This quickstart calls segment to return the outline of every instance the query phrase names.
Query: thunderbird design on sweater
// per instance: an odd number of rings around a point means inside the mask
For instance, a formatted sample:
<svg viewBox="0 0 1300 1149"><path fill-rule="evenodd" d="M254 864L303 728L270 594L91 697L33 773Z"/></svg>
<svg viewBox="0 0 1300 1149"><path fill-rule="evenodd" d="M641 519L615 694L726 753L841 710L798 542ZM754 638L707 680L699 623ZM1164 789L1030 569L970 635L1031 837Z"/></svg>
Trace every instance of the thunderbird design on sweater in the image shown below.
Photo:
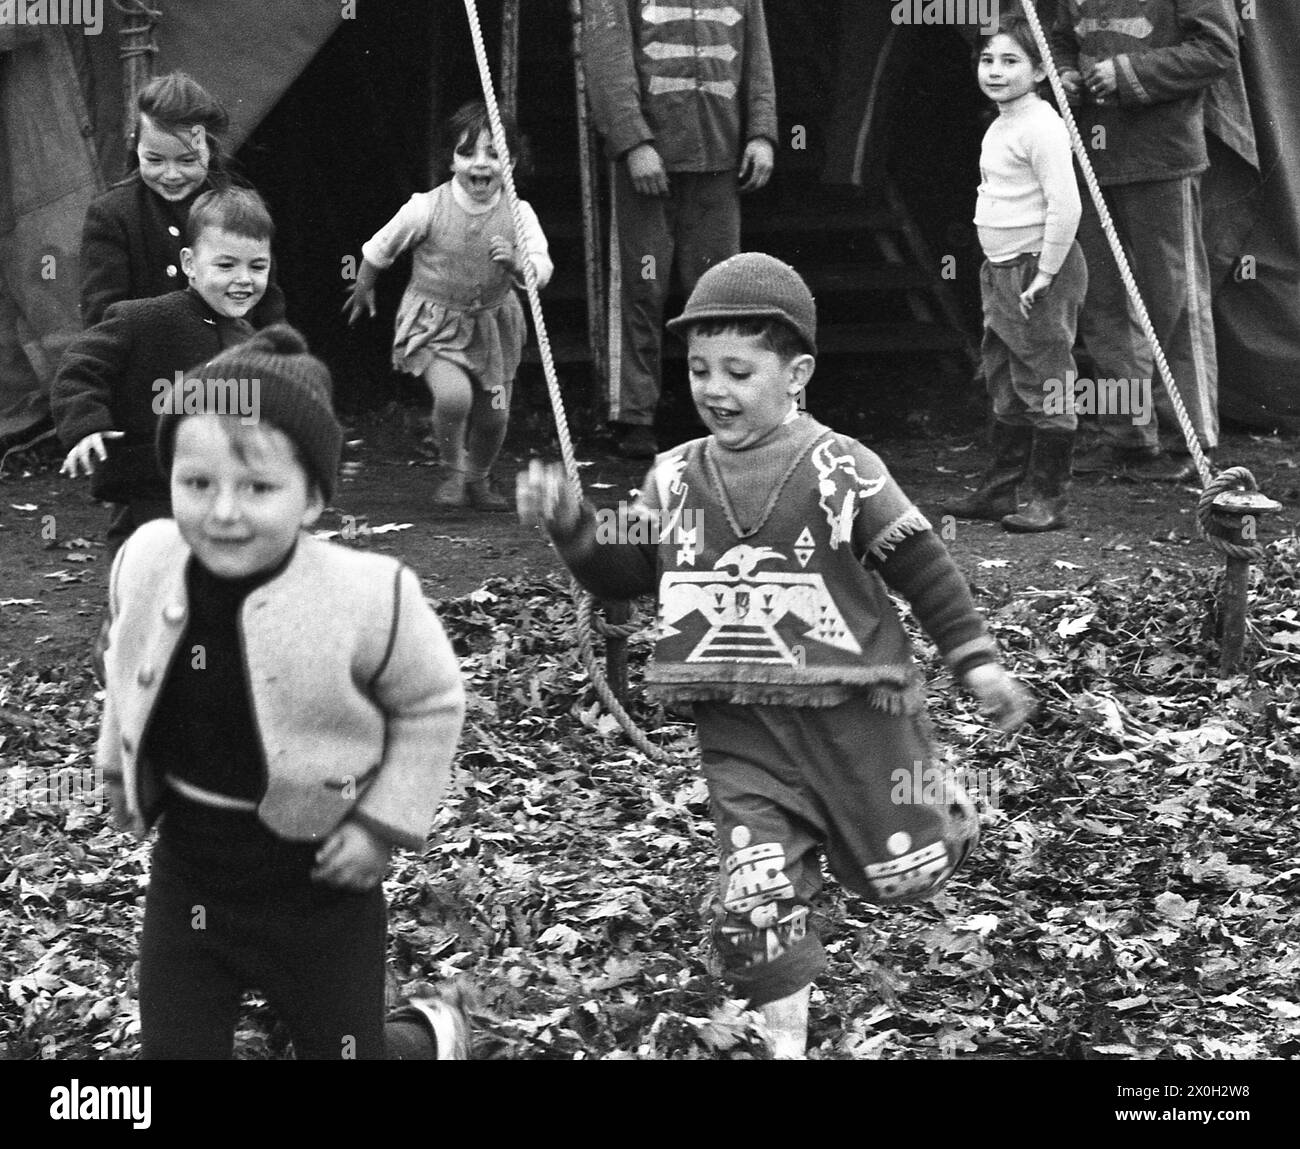
<svg viewBox="0 0 1300 1149"><path fill-rule="evenodd" d="M730 548L717 560L712 571L679 571L665 574L661 587L660 638L679 633L675 624L697 611L708 622L708 630L687 657L686 662L758 662L802 666L802 648L787 644L776 629L786 615L793 615L808 626L805 637L856 655L862 650L829 592L820 573L759 572L757 568L766 560L786 561L786 556L772 548L741 545Z"/></svg>

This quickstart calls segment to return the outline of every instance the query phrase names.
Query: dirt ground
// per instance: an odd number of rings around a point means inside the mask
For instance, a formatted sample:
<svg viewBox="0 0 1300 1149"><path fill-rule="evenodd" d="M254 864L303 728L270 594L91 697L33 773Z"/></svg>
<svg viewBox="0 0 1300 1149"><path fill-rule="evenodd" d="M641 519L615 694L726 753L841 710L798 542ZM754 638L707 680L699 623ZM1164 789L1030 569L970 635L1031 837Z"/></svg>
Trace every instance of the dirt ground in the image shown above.
<svg viewBox="0 0 1300 1149"><path fill-rule="evenodd" d="M90 499L85 481L72 481L57 474L58 453L50 445L8 460L0 477L0 664L19 659L37 667L67 665L70 674L84 655L105 601L107 566L103 544L108 509ZM339 530L350 515L374 530L366 546L401 557L420 574L430 598L462 596L493 576L560 572L560 564L541 532L522 528L513 514L444 514L429 506L436 471L422 440L419 412L391 409L354 423L360 472L343 483L317 528ZM1077 478L1072 489L1071 528L1036 536L1011 536L993 524L957 523L946 541L975 588L1003 585L1052 589L1076 587L1098 579L1140 579L1148 569L1218 565L1219 560L1196 535L1194 491L1151 481ZM984 459L980 434L924 429L876 441L842 417L836 426L854 431L883 456L906 491L940 523L933 506L971 480ZM1264 538L1296 532L1300 514L1300 438L1229 432L1218 456L1221 465L1248 465L1263 490L1284 505L1283 513L1264 522ZM643 466L612 457L597 436L583 437L579 426L576 445L585 487L597 505L613 505L641 482ZM514 473L530 453L559 455L539 412L516 425L497 471L504 487L512 487ZM409 524L404 530L382 531L387 524Z"/></svg>

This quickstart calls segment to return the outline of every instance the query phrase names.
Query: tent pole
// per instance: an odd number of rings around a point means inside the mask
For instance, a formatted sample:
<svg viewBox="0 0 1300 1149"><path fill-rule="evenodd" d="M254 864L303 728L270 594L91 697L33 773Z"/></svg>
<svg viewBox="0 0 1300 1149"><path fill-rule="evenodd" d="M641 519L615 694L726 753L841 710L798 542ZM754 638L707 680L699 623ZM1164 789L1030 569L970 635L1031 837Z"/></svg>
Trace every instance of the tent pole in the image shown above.
<svg viewBox="0 0 1300 1149"><path fill-rule="evenodd" d="M119 30L123 77L123 132L125 139L126 167L129 172L133 166L132 159L137 101L139 94L153 76L154 68L153 61L158 49L153 39L154 27L163 14L159 7L144 0L113 0L122 15L122 23Z"/></svg>
<svg viewBox="0 0 1300 1149"><path fill-rule="evenodd" d="M582 14L581 0L570 0L582 205L583 215L584 261L588 339L592 358L592 371L595 379L605 379L608 367L608 351L604 321L606 285L604 278L603 245L600 216L597 203L598 179L588 113L583 65Z"/></svg>
<svg viewBox="0 0 1300 1149"><path fill-rule="evenodd" d="M520 0L503 0L502 15L500 82L501 105L511 119L517 122L518 112L518 95Z"/></svg>

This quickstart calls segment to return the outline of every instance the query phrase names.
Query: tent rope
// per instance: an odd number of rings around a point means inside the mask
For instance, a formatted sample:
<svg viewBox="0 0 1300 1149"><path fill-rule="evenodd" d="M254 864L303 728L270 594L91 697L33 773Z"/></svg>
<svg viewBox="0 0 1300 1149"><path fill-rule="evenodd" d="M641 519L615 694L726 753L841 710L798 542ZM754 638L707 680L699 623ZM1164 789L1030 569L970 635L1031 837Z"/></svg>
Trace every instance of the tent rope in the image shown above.
<svg viewBox="0 0 1300 1149"><path fill-rule="evenodd" d="M142 20L143 24L119 28L119 36L123 41L120 46L119 56L124 59L136 56L156 54L159 47L152 40L154 27L162 16L161 10L151 5L145 0L112 0L114 8L128 21L132 19ZM145 41L134 43L126 43L126 38L145 36Z"/></svg>
<svg viewBox="0 0 1300 1149"><path fill-rule="evenodd" d="M1200 444L1139 290L1075 120L1048 41L1032 0L1020 0L1021 8L1031 28L1074 151L1123 282L1146 337L1190 454L1195 464L1203 489L1198 504L1198 523L1203 537L1212 547L1234 557L1262 557L1262 548L1242 548L1208 531L1209 509L1215 496L1230 488L1258 490L1255 479L1247 467L1228 468L1216 481L1209 462ZM1236 553L1248 549L1249 555Z"/></svg>
<svg viewBox="0 0 1300 1149"><path fill-rule="evenodd" d="M617 699L604 676L593 650L593 599L571 577L570 588L577 607L576 627L581 661L598 696L608 712L613 715L636 748L651 760L664 760L664 753L653 745ZM549 338L540 302L536 271L530 258L520 260L566 475L575 493L581 496L581 484ZM503 186L511 212L517 238L525 234L522 210L514 182L511 161L494 87L475 0L464 0L485 104L487 109L496 151L501 160Z"/></svg>

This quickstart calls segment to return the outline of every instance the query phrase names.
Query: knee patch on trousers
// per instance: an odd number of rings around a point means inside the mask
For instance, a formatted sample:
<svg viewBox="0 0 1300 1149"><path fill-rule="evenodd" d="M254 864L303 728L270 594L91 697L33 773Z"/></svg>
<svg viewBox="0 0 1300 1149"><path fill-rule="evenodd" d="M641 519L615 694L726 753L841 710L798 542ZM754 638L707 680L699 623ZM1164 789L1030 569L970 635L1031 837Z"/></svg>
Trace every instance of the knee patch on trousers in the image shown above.
<svg viewBox="0 0 1300 1149"><path fill-rule="evenodd" d="M863 871L873 900L883 904L903 902L920 899L936 893L961 865L973 850L979 838L979 818L973 803L962 787L954 781L949 784L943 805L934 808L942 819L941 837L919 848L910 834L904 831L893 833L884 844L890 856L887 860L866 864Z"/></svg>

